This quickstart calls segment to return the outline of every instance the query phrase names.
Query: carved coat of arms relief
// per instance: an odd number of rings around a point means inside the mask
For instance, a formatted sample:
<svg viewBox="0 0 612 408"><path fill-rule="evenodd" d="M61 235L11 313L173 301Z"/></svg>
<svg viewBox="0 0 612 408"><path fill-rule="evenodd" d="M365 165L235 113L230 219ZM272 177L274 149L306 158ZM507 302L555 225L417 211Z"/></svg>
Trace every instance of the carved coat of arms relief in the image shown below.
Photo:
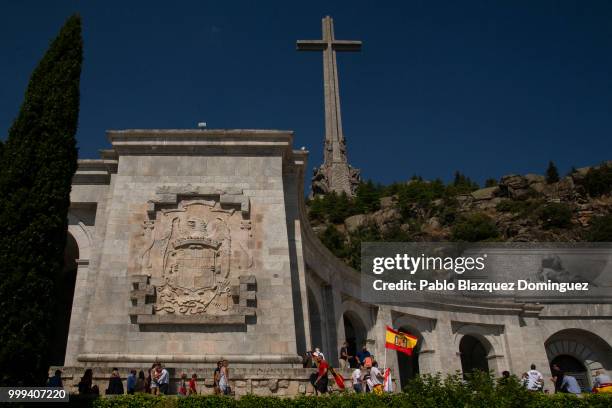
<svg viewBox="0 0 612 408"><path fill-rule="evenodd" d="M133 268L137 273L133 274L140 283L145 276L150 296L136 299L137 304L151 306L151 314L158 315L190 316L244 314L245 302L239 302L241 284L253 263L249 247L252 231L248 198L240 194L227 195L222 192L216 195L205 194L210 192L191 187L187 189L176 188L174 194L167 194L167 190L162 190L161 199L149 203L148 216L142 223L142 228L137 241L141 243L136 262ZM132 295L133 300L139 296Z"/></svg>

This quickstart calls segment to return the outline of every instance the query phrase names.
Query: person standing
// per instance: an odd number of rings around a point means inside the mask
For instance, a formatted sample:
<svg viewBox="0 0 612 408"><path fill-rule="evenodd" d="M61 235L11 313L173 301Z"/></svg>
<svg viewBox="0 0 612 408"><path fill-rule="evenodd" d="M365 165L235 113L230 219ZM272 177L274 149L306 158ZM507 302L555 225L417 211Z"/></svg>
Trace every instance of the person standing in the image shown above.
<svg viewBox="0 0 612 408"><path fill-rule="evenodd" d="M109 382L106 392L107 395L120 395L124 394L124 390L122 382L117 368L113 368Z"/></svg>
<svg viewBox="0 0 612 408"><path fill-rule="evenodd" d="M348 366L349 355L348 354L348 343L345 341L340 349L339 366L340 369L346 369Z"/></svg>
<svg viewBox="0 0 612 408"><path fill-rule="evenodd" d="M324 359L320 353L319 354L315 354L314 358L318 368L318 371L311 376L311 382L314 388L316 394L319 392L323 394L328 392L328 374L329 364Z"/></svg>
<svg viewBox="0 0 612 408"><path fill-rule="evenodd" d="M93 385L93 370L89 368L85 370L85 371L78 385L79 395L99 395L99 389L97 385Z"/></svg>
<svg viewBox="0 0 612 408"><path fill-rule="evenodd" d="M134 389L134 393L145 393L146 391L146 381L144 371L140 370L137 377Z"/></svg>
<svg viewBox="0 0 612 408"><path fill-rule="evenodd" d="M54 372L54 376L50 378L49 378L47 386L50 387L63 387L62 378L61 379L62 371L58 369Z"/></svg>
<svg viewBox="0 0 612 408"><path fill-rule="evenodd" d="M164 395L168 395L169 385L169 373L165 367L164 368L160 362L158 365L158 370L160 370L160 373L157 381L158 383L159 388L159 392Z"/></svg>
<svg viewBox="0 0 612 408"><path fill-rule="evenodd" d="M563 374L560 368L557 364L553 364L551 368L552 377L551 380L552 381L554 385L555 393L561 392L561 386L563 378Z"/></svg>
<svg viewBox="0 0 612 408"><path fill-rule="evenodd" d="M187 396L187 374L183 373L181 376L181 379L179 383L178 390L178 395L183 396Z"/></svg>
<svg viewBox="0 0 612 408"><path fill-rule="evenodd" d="M214 393L218 395L219 394L221 393L219 386L220 373L223 362L218 360L217 365L217 366L214 371L213 384L214 389Z"/></svg>
<svg viewBox="0 0 612 408"><path fill-rule="evenodd" d="M541 391L543 388L543 384L544 380L543 376L536 368L536 364L531 364L531 368L527 373L527 389L531 391Z"/></svg>
<svg viewBox="0 0 612 408"><path fill-rule="evenodd" d="M153 395L159 395L159 388L158 381L159 373L157 369L158 367L158 363L154 363L150 369L149 371L149 375L147 379L148 391L150 393Z"/></svg>
<svg viewBox="0 0 612 408"><path fill-rule="evenodd" d="M189 381L188 395L197 395L197 374L194 373Z"/></svg>
<svg viewBox="0 0 612 408"><path fill-rule="evenodd" d="M366 344L364 344L361 351L358 352L357 355L358 364L363 364L365 368L370 368L371 366L371 354L367 349L367 348Z"/></svg>
<svg viewBox="0 0 612 408"><path fill-rule="evenodd" d="M126 381L127 394L134 394L135 390L136 380L136 370L132 369L129 374Z"/></svg>
<svg viewBox="0 0 612 408"><path fill-rule="evenodd" d="M228 361L223 359L222 364L222 365L220 369L219 382L219 386L220 390L223 394L224 395L230 395L231 393L231 388L229 385L229 372Z"/></svg>
<svg viewBox="0 0 612 408"><path fill-rule="evenodd" d="M376 361L373 361L372 366L370 370L370 388L375 394L379 395L383 394L383 383L384 377L381 372Z"/></svg>
<svg viewBox="0 0 612 408"><path fill-rule="evenodd" d="M361 369L362 365L354 369L354 371L351 376L352 384L353 388L356 393L361 393L363 392L362 377L362 373Z"/></svg>

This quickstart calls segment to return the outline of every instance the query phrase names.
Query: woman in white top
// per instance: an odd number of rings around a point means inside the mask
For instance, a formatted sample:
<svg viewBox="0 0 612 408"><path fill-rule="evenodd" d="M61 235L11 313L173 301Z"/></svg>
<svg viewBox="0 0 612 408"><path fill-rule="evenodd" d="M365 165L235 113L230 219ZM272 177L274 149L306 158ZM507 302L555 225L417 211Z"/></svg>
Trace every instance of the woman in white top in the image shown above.
<svg viewBox="0 0 612 408"><path fill-rule="evenodd" d="M230 387L229 386L229 375L228 362L227 360L223 360L223 364L220 370L219 379L219 387L221 391L224 395L229 395L231 391Z"/></svg>

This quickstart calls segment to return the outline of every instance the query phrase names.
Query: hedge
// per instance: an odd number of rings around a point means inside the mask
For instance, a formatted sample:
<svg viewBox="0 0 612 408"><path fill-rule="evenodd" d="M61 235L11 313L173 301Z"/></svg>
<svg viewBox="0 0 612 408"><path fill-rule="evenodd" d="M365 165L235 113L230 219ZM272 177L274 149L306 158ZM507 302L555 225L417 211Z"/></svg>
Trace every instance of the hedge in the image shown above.
<svg viewBox="0 0 612 408"><path fill-rule="evenodd" d="M230 397L216 396L193 396L180 398L175 396L157 397L150 395L126 395L114 397L104 397L94 401L94 408L134 408L138 407L151 408L171 407L182 408L210 407L233 408L269 407L274 408L315 408L382 407L438 408L462 407L479 408L499 407L568 408L609 408L612 404L612 395L598 394L585 394L581 397L565 394L546 395L539 393L531 393L527 399L519 398L515 400L500 399L476 393L467 401L450 398L443 401L439 398L406 393L379 395L369 394L357 394L318 396L302 396L294 398L262 397L250 395L235 399Z"/></svg>
<svg viewBox="0 0 612 408"><path fill-rule="evenodd" d="M401 407L418 408L452 408L457 407L468 408L521 408L525 407L542 408L603 408L612 406L612 394L584 394L579 397L567 394L546 395L542 393L527 391L515 376L504 381L495 379L491 374L476 371L464 377L459 374L444 376L438 375L421 375L411 380L402 393L388 394L379 396L372 394L336 393L323 396L301 396L290 398L268 397L249 395L237 399L222 396L156 397L149 395L122 396L97 399L94 403L95 408L144 407L156 407L190 408L203 407L248 408L254 407L291 408Z"/></svg>

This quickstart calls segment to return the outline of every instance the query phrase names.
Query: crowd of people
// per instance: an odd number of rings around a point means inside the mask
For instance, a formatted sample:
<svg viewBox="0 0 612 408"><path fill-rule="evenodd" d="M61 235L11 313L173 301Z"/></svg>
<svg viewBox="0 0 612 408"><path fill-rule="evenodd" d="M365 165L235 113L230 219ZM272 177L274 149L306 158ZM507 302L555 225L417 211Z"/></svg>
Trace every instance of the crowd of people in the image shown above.
<svg viewBox="0 0 612 408"><path fill-rule="evenodd" d="M352 368L351 381L352 387L355 393L370 392L383 394L384 375L378 367L378 363L365 345L355 354L346 341L339 350L339 365L341 370ZM160 363L156 361L146 373L132 369L127 378L125 391L118 368L113 368L104 394L111 395L146 393L156 395L166 395L170 393L170 372ZM342 378L329 364L318 347L304 355L303 368L316 368L309 378L316 394L329 392L329 374L344 387ZM549 380L553 383L555 393L564 393L579 394L583 392L577 378L563 371L556 363L551 366L552 378ZM230 386L229 365L227 360L219 360L213 374L213 385L215 394L230 395L232 391ZM548 393L544 388L545 383L543 374L532 364L529 371L524 372L521 377L521 382L528 391ZM198 376L194 372L189 379L187 374L183 373L177 386L177 394L184 396L198 394ZM86 369L78 385L79 395L99 395L100 391L97 385L93 384L93 369ZM597 370L593 379L593 392L606 388L606 392L612 392L612 379L601 370ZM62 371L57 369L48 382L49 387L62 387ZM503 371L501 381L508 381L511 375L509 371Z"/></svg>
<svg viewBox="0 0 612 408"><path fill-rule="evenodd" d="M170 372L160 363L156 361L146 373L142 370L138 371L133 368L127 377L125 391L118 368L113 368L105 393L107 395L115 395L143 393L155 395L168 395L170 391ZM216 394L230 395L231 391L229 379L229 365L227 360L219 360L213 374L213 387ZM187 373L182 373L176 388L178 395L186 396L198 394L198 376L194 372L189 379ZM86 369L78 385L79 395L100 395L99 386L93 384L93 369ZM62 371L56 370L54 376L49 379L48 386L62 387L61 377Z"/></svg>
<svg viewBox="0 0 612 408"><path fill-rule="evenodd" d="M557 364L553 364L551 368L552 377L550 379L554 386L555 393L569 393L577 395L582 393L583 391L576 377L565 372ZM549 393L544 388L544 377L542 373L536 369L536 365L532 364L529 371L523 373L521 379L523 386L530 391ZM600 370L597 370L593 379L593 387L591 391L596 392L598 389L612 384L611 378ZM503 379L509 378L510 374L507 370L502 373Z"/></svg>
<svg viewBox="0 0 612 408"><path fill-rule="evenodd" d="M356 393L367 392L373 392L377 394L383 394L383 386L384 376L378 366L377 362L364 344L361 350L351 355L349 344L345 341L339 351L339 365L340 369L344 369L353 368L351 379L353 389ZM318 369L310 376L310 381L315 391L315 394L323 394L328 392L329 388L329 382L328 375L330 372L335 379L337 374L325 359L324 355L319 348L315 348L314 350L306 353L303 360L303 365L306 369L311 367Z"/></svg>

